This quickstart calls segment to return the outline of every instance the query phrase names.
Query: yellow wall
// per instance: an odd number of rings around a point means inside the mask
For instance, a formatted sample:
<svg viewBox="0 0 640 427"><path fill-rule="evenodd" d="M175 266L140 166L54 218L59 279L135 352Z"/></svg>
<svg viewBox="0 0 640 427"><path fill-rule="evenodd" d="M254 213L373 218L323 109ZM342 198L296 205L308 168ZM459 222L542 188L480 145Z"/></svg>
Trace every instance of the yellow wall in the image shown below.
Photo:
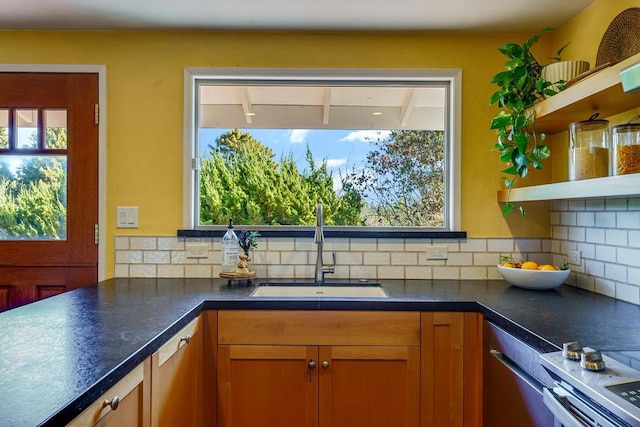
<svg viewBox="0 0 640 427"><path fill-rule="evenodd" d="M487 103L495 88L490 82L491 77L503 68L504 59L495 47L506 42L521 42L531 34L450 34L416 33L357 34L347 33L268 33L117 31L0 31L0 57L4 63L47 64L103 64L107 66L107 184L106 277L112 277L114 267L114 234L162 235L173 236L182 225L182 189L183 71L185 67L234 67L459 68L463 70L462 121L462 228L471 237L545 237L549 235L549 217L547 204L528 206L525 219L514 213L506 220L502 219L495 191L501 187L500 163L496 152L491 150L495 137L488 127L496 109ZM583 51L594 57L593 46L610 21L619 11L638 1L599 0L575 21L589 21L588 28L573 22L550 36L553 46L568 37L574 40L565 57L569 59ZM115 206L139 206L140 228L136 230L115 230ZM527 176L527 184L551 180L551 168ZM543 40L543 48L549 41Z"/></svg>

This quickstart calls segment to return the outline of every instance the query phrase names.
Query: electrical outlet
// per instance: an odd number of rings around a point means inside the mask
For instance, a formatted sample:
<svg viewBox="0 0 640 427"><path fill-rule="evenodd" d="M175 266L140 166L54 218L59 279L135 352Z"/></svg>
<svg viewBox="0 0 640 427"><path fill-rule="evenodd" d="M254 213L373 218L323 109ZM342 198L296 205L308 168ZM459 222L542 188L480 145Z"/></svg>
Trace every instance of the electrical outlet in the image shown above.
<svg viewBox="0 0 640 427"><path fill-rule="evenodd" d="M208 258L209 254L209 244L205 243L197 243L185 243L185 247L187 254L187 259L192 259L196 258L197 259Z"/></svg>
<svg viewBox="0 0 640 427"><path fill-rule="evenodd" d="M575 250L568 250L567 253L567 262L570 264L580 266L581 264L581 251Z"/></svg>
<svg viewBox="0 0 640 427"><path fill-rule="evenodd" d="M446 260L448 257L448 246L429 246L426 251L428 260Z"/></svg>

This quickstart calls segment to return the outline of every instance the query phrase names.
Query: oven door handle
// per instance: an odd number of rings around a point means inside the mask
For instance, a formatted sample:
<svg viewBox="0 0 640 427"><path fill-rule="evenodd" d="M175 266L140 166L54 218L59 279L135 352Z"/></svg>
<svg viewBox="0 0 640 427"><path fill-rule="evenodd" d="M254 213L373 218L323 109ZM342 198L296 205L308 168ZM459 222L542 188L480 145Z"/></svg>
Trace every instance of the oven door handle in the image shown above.
<svg viewBox="0 0 640 427"><path fill-rule="evenodd" d="M582 427L589 426L576 417L571 412L559 399L567 399L563 397L558 397L548 388L543 388L543 401L555 418L555 420L560 422L563 427Z"/></svg>

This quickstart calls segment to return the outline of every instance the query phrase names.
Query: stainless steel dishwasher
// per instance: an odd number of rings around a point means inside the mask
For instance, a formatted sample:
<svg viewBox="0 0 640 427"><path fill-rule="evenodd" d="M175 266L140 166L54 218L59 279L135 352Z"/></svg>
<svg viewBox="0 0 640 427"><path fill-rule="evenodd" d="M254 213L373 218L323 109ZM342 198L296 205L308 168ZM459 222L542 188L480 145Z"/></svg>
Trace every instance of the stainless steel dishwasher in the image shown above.
<svg viewBox="0 0 640 427"><path fill-rule="evenodd" d="M529 426L542 427L554 426L554 417L543 401L543 387L553 387L553 380L540 363L540 352L490 322L484 321L483 328L483 425L489 427L525 427Z"/></svg>

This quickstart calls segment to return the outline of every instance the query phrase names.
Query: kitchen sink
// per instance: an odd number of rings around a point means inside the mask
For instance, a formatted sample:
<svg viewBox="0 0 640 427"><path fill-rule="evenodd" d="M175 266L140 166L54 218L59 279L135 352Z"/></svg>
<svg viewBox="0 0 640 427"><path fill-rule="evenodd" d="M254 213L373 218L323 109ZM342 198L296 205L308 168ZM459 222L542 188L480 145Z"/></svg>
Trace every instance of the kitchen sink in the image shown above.
<svg viewBox="0 0 640 427"><path fill-rule="evenodd" d="M262 283L251 293L250 297L269 297L292 298L300 297L315 298L388 298L389 296L381 284L369 283L360 284L350 283L330 283L318 284L311 282L307 283L295 282L285 282L271 283Z"/></svg>

